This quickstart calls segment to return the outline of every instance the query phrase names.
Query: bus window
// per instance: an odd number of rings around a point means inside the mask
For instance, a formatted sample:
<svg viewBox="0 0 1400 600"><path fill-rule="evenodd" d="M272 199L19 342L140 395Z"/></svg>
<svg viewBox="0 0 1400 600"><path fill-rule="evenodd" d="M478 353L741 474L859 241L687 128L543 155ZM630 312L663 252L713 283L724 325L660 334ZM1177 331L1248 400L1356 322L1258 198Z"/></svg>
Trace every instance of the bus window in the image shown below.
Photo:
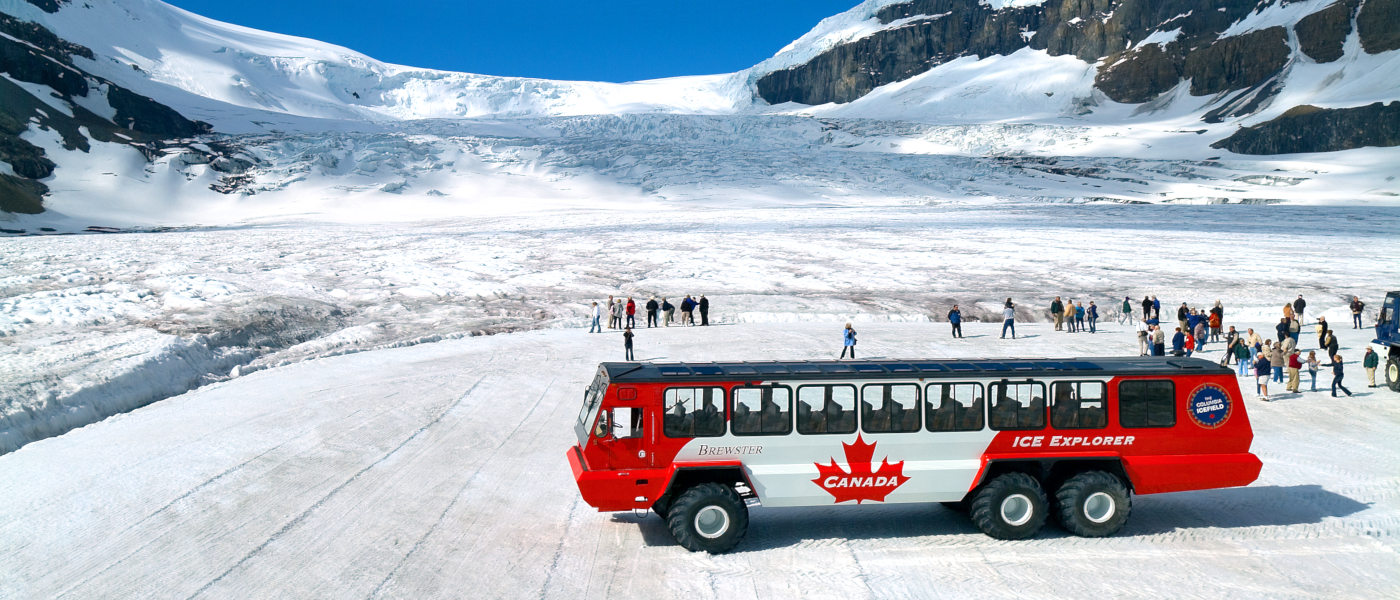
<svg viewBox="0 0 1400 600"><path fill-rule="evenodd" d="M1139 380L1120 382L1118 390L1118 410L1121 426L1131 428L1170 427L1176 425L1174 385L1171 380Z"/></svg>
<svg viewBox="0 0 1400 600"><path fill-rule="evenodd" d="M862 387L861 427L863 431L869 433L911 432L920 430L920 412L918 408L919 387L913 384L873 384Z"/></svg>
<svg viewBox="0 0 1400 600"><path fill-rule="evenodd" d="M988 392L993 400L990 410L990 425L994 430L1028 430L1043 429L1045 425L1045 387L1043 383L1031 381L1014 382L1002 381L988 385Z"/></svg>
<svg viewBox="0 0 1400 600"><path fill-rule="evenodd" d="M724 415L721 407L724 396L724 389L719 387L697 387L695 388L667 388L663 394L664 409L663 424L663 432L667 437L676 438L709 437L724 435Z"/></svg>
<svg viewBox="0 0 1400 600"><path fill-rule="evenodd" d="M1107 387L1101 382L1074 382L1060 381L1051 384L1051 425L1057 429L1085 429L1106 427L1105 393Z"/></svg>
<svg viewBox="0 0 1400 600"><path fill-rule="evenodd" d="M761 387L741 387L733 389L732 432L737 435L782 435L792 432L791 408L792 404L790 388L779 386L763 386Z"/></svg>
<svg viewBox="0 0 1400 600"><path fill-rule="evenodd" d="M856 391L853 385L810 385L798 387L797 430L802 434L848 434L856 431L855 404Z"/></svg>
<svg viewBox="0 0 1400 600"><path fill-rule="evenodd" d="M643 419L644 413L642 409L629 407L616 407L601 414L595 431L596 435L601 438L610 436L615 439L641 438L643 434Z"/></svg>
<svg viewBox="0 0 1400 600"><path fill-rule="evenodd" d="M976 383L945 383L927 385L925 400L926 423L928 431L973 431L982 430L984 423L983 387Z"/></svg>

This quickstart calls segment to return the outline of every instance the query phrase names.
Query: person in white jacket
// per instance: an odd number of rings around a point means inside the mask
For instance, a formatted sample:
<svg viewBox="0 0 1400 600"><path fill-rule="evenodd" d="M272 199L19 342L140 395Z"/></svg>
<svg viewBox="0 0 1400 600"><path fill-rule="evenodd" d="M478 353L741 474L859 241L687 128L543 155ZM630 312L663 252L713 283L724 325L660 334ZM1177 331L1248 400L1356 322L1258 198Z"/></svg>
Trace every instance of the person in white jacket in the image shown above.
<svg viewBox="0 0 1400 600"><path fill-rule="evenodd" d="M598 302L594 301L592 304L590 333L602 333L601 320L602 312Z"/></svg>
<svg viewBox="0 0 1400 600"><path fill-rule="evenodd" d="M1014 305L1011 298L1007 298L1003 311L1004 321L1001 338L1004 339L1009 328L1012 338L1016 338L1014 326L1014 320L1015 314Z"/></svg>

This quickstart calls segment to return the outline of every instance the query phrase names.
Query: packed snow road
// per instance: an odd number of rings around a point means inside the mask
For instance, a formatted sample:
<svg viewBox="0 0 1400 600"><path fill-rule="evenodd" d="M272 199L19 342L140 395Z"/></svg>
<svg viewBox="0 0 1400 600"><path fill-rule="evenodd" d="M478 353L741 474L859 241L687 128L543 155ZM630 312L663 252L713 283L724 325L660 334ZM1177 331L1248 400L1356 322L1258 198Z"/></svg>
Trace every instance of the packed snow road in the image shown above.
<svg viewBox="0 0 1400 600"><path fill-rule="evenodd" d="M753 510L748 536L731 555L692 554L676 545L656 515L597 513L581 501L564 458L583 391L598 362L621 357L619 335L550 330L465 339L306 361L222 382L0 455L0 596L4 598L385 597L696 598L1158 597L1168 589L1173 597L1392 597L1400 594L1400 395L1366 387L1359 364L1350 363L1347 380L1356 397L1331 399L1325 390L1258 403L1244 384L1264 473L1251 487L1138 497L1125 530L1111 539L1082 539L1049 527L1033 540L1004 543L981 534L962 516L937 506L907 505ZM862 357L1107 355L1136 352L1133 333L1110 323L1099 334L1064 334L1043 325L1022 324L1018 341L997 339L998 325L968 323L965 340L948 340L945 324L859 324ZM646 360L830 358L838 351L840 323L723 325L638 331L637 357ZM1341 330L1342 355L1359 360L1368 332Z"/></svg>

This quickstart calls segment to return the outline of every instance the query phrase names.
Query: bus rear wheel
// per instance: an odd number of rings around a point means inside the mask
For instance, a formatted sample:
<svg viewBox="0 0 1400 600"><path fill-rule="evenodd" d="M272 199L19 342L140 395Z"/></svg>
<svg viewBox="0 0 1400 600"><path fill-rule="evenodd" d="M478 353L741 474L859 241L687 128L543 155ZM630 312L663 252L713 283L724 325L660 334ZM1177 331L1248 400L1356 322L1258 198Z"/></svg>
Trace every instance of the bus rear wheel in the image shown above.
<svg viewBox="0 0 1400 600"><path fill-rule="evenodd" d="M986 534L994 538L1006 540L1016 540L1030 538L1038 533L1046 521L1048 510L1047 498L1043 489L1036 479L1025 473L1011 472L996 477L979 489L971 501L971 517L975 525Z"/></svg>
<svg viewBox="0 0 1400 600"><path fill-rule="evenodd" d="M732 487L716 483L705 483L690 488L680 495L667 511L667 524L677 542L690 551L705 551L713 554L724 553L736 546L746 533L748 521L747 507Z"/></svg>
<svg viewBox="0 0 1400 600"><path fill-rule="evenodd" d="M1130 492L1118 477L1104 471L1089 471L1075 475L1064 482L1056 492L1059 522L1068 531L1080 537L1104 537L1114 534L1124 526L1131 509Z"/></svg>

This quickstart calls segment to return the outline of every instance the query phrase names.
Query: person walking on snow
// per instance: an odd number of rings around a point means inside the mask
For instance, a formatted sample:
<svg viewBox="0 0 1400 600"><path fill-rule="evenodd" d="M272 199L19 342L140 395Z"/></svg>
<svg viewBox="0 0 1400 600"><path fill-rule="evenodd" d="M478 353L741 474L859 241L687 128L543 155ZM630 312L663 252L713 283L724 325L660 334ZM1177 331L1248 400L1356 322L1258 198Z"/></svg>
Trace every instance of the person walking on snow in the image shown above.
<svg viewBox="0 0 1400 600"><path fill-rule="evenodd" d="M1333 333L1329 330L1326 335L1326 342L1325 346L1328 356L1334 356L1338 354L1339 346L1338 340Z"/></svg>
<svg viewBox="0 0 1400 600"><path fill-rule="evenodd" d="M1064 305L1062 304L1060 296L1056 296L1050 306L1050 311L1052 315L1054 323L1054 330L1059 332L1062 328L1062 324L1064 315Z"/></svg>
<svg viewBox="0 0 1400 600"><path fill-rule="evenodd" d="M1372 388L1377 387L1375 381L1375 373L1379 363L1379 356L1369 345L1363 358L1363 366L1367 375L1368 387Z"/></svg>
<svg viewBox="0 0 1400 600"><path fill-rule="evenodd" d="M591 311L591 325L589 333L602 333L601 322L601 310L598 302L593 300Z"/></svg>
<svg viewBox="0 0 1400 600"><path fill-rule="evenodd" d="M1212 309L1207 320L1207 324L1210 329L1210 341L1219 343L1221 334L1222 324L1220 316Z"/></svg>
<svg viewBox="0 0 1400 600"><path fill-rule="evenodd" d="M1011 298L1007 298L1004 306L1003 313L1004 320L1003 325L1003 329L1001 335L1001 339L1005 339L1006 333L1009 329L1012 336L1012 340L1016 338L1014 323L1015 314L1014 305Z"/></svg>
<svg viewBox="0 0 1400 600"><path fill-rule="evenodd" d="M1362 314L1364 310L1364 304L1357 296L1353 296L1350 307L1353 317L1354 329L1362 329Z"/></svg>
<svg viewBox="0 0 1400 600"><path fill-rule="evenodd" d="M625 307L626 321L626 326L629 328L635 327L635 322L636 304L632 297L628 297Z"/></svg>
<svg viewBox="0 0 1400 600"><path fill-rule="evenodd" d="M645 307L647 314L647 327L650 328L657 326L658 322L658 315L659 305L654 294L646 304Z"/></svg>
<svg viewBox="0 0 1400 600"><path fill-rule="evenodd" d="M1131 298L1126 295L1121 306L1121 311L1118 318L1118 323L1132 325L1134 320L1133 317Z"/></svg>
<svg viewBox="0 0 1400 600"><path fill-rule="evenodd" d="M1342 383L1344 374L1343 369L1343 357L1338 354L1332 354L1332 362L1322 366L1332 366L1334 376L1332 384L1331 393L1332 397L1337 397L1337 390L1340 389L1349 397L1353 395Z"/></svg>
<svg viewBox="0 0 1400 600"><path fill-rule="evenodd" d="M1184 331L1190 331L1189 322L1189 318L1190 312L1186 302L1183 302L1177 311L1177 319L1179 323L1179 328Z"/></svg>
<svg viewBox="0 0 1400 600"><path fill-rule="evenodd" d="M961 323L961 315L959 307L955 304L949 312L948 317L952 330L952 336L955 338L962 338Z"/></svg>
<svg viewBox="0 0 1400 600"><path fill-rule="evenodd" d="M855 346L857 341L856 336L856 332L853 328L851 323L847 322L843 334L843 349L841 354L837 359L844 359L848 350L852 359L856 359L855 350Z"/></svg>
<svg viewBox="0 0 1400 600"><path fill-rule="evenodd" d="M708 326L708 320L709 302L705 296L702 293L697 304L701 317L701 326Z"/></svg>
<svg viewBox="0 0 1400 600"><path fill-rule="evenodd" d="M630 326L624 329L625 360L630 361L635 360L634 355L634 334Z"/></svg>

